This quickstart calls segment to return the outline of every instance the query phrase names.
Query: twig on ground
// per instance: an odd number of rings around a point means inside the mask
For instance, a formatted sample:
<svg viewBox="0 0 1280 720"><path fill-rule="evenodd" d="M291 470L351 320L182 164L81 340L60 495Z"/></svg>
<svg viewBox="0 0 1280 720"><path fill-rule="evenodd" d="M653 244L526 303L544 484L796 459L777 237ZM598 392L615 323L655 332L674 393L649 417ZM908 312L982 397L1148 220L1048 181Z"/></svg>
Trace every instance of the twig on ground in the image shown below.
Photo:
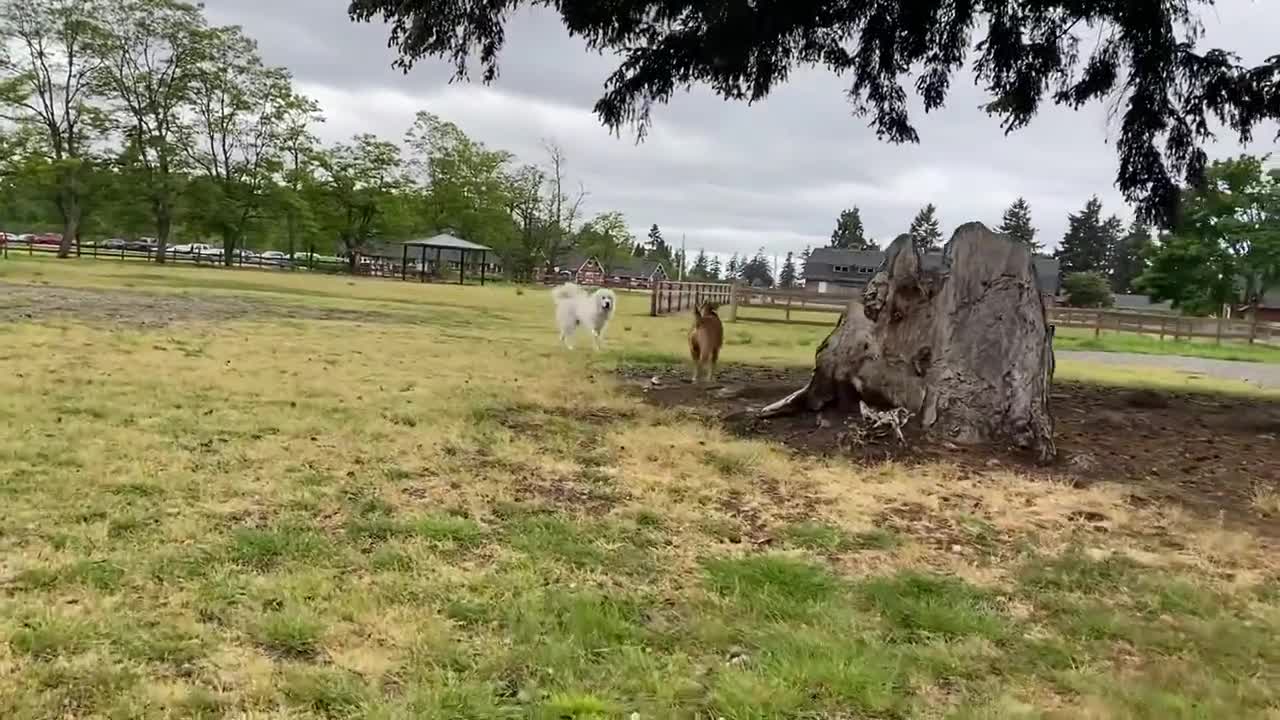
<svg viewBox="0 0 1280 720"><path fill-rule="evenodd" d="M878 411L871 408L864 401L860 400L859 406L862 417L872 422L871 430L875 430L882 427L890 427L902 445L906 443L902 429L912 416L911 412L905 408L899 407L884 411Z"/></svg>

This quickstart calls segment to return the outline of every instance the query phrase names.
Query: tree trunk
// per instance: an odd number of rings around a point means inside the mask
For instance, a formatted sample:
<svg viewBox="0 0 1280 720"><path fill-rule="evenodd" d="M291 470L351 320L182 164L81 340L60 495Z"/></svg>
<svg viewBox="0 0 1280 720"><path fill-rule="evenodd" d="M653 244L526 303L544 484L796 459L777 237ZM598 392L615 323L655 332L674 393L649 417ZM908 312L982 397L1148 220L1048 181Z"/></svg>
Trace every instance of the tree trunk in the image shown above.
<svg viewBox="0 0 1280 720"><path fill-rule="evenodd" d="M767 416L803 410L817 411L833 402L852 410L860 399L875 408L905 407L931 436L963 444L1010 444L1033 452L1042 463L1056 456L1049 402L1054 365L1052 342L1030 249L975 222L959 227L945 249L941 268L924 269L909 236L902 235L891 244L882 267L865 289L862 301L854 300L817 351L813 377L804 388L760 411Z"/></svg>
<svg viewBox="0 0 1280 720"><path fill-rule="evenodd" d="M166 199L161 199L156 202L154 207L157 230L157 236L156 259L158 263L164 263L166 252L170 237L172 225L172 219L169 204Z"/></svg>
<svg viewBox="0 0 1280 720"><path fill-rule="evenodd" d="M64 213L64 221L63 232L57 255L58 258L68 258L79 233L80 217L80 209L78 203L73 202Z"/></svg>
<svg viewBox="0 0 1280 720"><path fill-rule="evenodd" d="M64 221L62 236L59 245L57 258L66 258L70 256L73 244L78 236L83 212L79 195L73 187L68 187L64 180L64 185L60 192L58 204Z"/></svg>

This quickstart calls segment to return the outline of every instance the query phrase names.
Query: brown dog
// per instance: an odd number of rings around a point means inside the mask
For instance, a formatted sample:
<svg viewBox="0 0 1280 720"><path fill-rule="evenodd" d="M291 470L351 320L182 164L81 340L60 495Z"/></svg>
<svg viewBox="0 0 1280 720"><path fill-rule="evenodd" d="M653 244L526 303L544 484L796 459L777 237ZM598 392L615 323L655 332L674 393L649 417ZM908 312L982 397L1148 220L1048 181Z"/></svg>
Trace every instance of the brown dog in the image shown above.
<svg viewBox="0 0 1280 720"><path fill-rule="evenodd" d="M694 324L689 334L689 342L690 354L694 364L693 382L697 384L705 368L707 381L713 381L717 362L723 342L723 327L721 321L715 311L715 305L707 300L694 310Z"/></svg>

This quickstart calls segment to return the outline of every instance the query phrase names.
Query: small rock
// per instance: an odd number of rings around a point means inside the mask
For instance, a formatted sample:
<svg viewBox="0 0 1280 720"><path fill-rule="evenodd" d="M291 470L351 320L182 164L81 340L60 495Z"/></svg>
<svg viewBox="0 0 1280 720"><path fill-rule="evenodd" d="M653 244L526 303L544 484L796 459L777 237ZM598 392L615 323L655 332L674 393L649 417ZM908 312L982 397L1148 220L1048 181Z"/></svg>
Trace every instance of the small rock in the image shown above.
<svg viewBox="0 0 1280 720"><path fill-rule="evenodd" d="M743 390L741 387L734 387L730 386L719 389L714 393L717 398L724 399L734 399L738 397L742 394Z"/></svg>
<svg viewBox="0 0 1280 720"><path fill-rule="evenodd" d="M817 417L817 427L822 428L830 428L832 425L831 421L824 416L820 414Z"/></svg>
<svg viewBox="0 0 1280 720"><path fill-rule="evenodd" d="M660 377L655 376L650 379L649 383L653 386L658 386L662 384Z"/></svg>

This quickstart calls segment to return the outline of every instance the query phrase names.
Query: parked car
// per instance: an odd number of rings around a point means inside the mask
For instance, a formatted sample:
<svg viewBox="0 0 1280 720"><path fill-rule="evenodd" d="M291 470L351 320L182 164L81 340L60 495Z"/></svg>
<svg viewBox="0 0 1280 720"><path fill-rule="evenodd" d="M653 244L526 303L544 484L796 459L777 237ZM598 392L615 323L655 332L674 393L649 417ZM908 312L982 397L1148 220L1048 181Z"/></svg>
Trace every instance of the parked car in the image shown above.
<svg viewBox="0 0 1280 720"><path fill-rule="evenodd" d="M53 233L47 233L34 236L33 242L36 244L47 245L60 245L63 238L61 234Z"/></svg>
<svg viewBox="0 0 1280 720"><path fill-rule="evenodd" d="M215 248L207 244L201 243L189 243L171 246L168 250L173 254L184 255L197 255L220 254L221 248Z"/></svg>
<svg viewBox="0 0 1280 720"><path fill-rule="evenodd" d="M125 249L138 252L150 252L156 250L158 246L158 242L151 238L139 238L139 239L126 241Z"/></svg>
<svg viewBox="0 0 1280 720"><path fill-rule="evenodd" d="M19 238L18 234L13 234L5 232L0 232L0 244L2 244L14 242L18 242Z"/></svg>
<svg viewBox="0 0 1280 720"><path fill-rule="evenodd" d="M111 238L99 243L98 247L111 250L121 250L126 249L129 242L122 238Z"/></svg>
<svg viewBox="0 0 1280 720"><path fill-rule="evenodd" d="M289 259L287 255L280 251L271 250L261 253L260 257L263 264L279 266L284 266L289 264Z"/></svg>

